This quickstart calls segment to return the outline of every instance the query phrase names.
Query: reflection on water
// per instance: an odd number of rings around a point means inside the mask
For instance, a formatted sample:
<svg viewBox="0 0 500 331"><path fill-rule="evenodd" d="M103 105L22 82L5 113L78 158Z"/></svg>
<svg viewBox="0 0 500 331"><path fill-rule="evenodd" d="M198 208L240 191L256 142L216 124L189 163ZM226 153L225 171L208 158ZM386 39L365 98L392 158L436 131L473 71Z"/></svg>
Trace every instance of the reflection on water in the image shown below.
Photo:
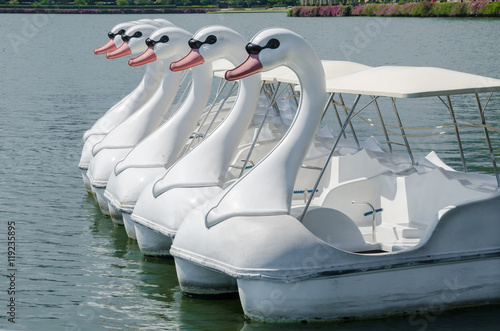
<svg viewBox="0 0 500 331"><path fill-rule="evenodd" d="M17 15L1 14L0 25L4 38L0 38L0 55L4 64L0 77L0 213L3 227L6 221L16 221L17 268L16 283L17 323L8 323L4 313L0 313L0 330L131 330L140 328L178 330L317 330L325 329L356 330L405 330L494 328L500 321L500 308L496 306L387 319L326 324L272 325L245 321L239 300L201 300L184 297L180 292L173 261L143 257L135 242L128 240L123 227L118 227L101 214L95 201L85 193L77 167L82 145L81 136L105 111L135 87L142 76L143 68L129 68L125 59L111 61L93 54L92 50L107 40L106 34L110 27L121 21L144 18L140 15ZM281 14L217 15L161 15L192 32L207 24L224 24L250 38L263 27L278 26L287 27L303 35L318 51L323 59L349 60L370 65L431 65L500 78L498 51L500 36L496 31L500 31L500 20L389 19L382 22L370 18L290 19ZM449 115L438 99L415 106L397 101L405 125L422 126L429 122L449 125ZM410 138L415 154L427 152L430 145L450 165L461 168L453 133L428 137L425 144ZM463 138L469 142L465 152L471 163L467 165L480 171L491 172L491 168L481 168L478 162L488 158L485 148L476 145L484 135L479 128L463 131ZM452 97L460 121L478 121L475 100ZM355 38L375 22L384 28L362 45L354 45ZM490 102L487 113L489 124L500 127L500 104L497 99ZM396 125L390 104L381 102L387 124ZM355 124L363 128L356 132L365 138L374 130L357 118ZM500 149L500 134L491 134L498 158ZM6 297L6 283L2 283L2 303ZM6 236L2 235L0 244L6 248ZM357 46L351 53L346 53L347 46ZM364 116L377 118L371 109Z"/></svg>
<svg viewBox="0 0 500 331"><path fill-rule="evenodd" d="M471 329L480 324L486 329L495 330L494 322L500 322L500 306L496 306L461 309L444 312L439 310L421 315L411 315L371 320L348 321L331 323L287 324L282 325L259 323L246 320L238 299L212 300L188 298L182 295L177 280L173 259L162 259L142 256L137 244L127 238L124 228L114 225L109 218L103 217L90 194L85 200L86 208L89 212L89 227L94 237L101 239L103 244L95 251L101 256L108 256L120 259L101 268L102 275L108 280L93 293L92 298L79 314L96 317L88 326L99 325L105 327L112 328L116 320L121 320L120 327L136 328L141 327L192 330L231 330L254 331L288 330L401 330L454 329L458 327L462 329Z"/></svg>

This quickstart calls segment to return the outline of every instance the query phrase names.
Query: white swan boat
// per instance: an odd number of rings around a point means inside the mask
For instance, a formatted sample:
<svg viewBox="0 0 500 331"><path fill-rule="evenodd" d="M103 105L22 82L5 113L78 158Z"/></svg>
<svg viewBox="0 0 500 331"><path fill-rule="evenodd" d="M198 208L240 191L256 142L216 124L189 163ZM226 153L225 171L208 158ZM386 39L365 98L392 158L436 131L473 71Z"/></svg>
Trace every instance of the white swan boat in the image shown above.
<svg viewBox="0 0 500 331"><path fill-rule="evenodd" d="M181 106L172 116L153 132L136 145L122 160L117 163L109 178L104 195L107 200L111 218L115 224L123 224L122 217L123 210L131 212L138 196L144 187L156 177L163 174L177 159L188 141L209 100L213 76L212 64L208 63L196 67L192 71L192 81L187 95ZM143 54L128 61L131 66L146 64L156 60L171 59L173 55L178 55L175 61L188 52L189 47L187 42L192 34L179 28L163 28L156 31L150 36L148 48Z"/></svg>
<svg viewBox="0 0 500 331"><path fill-rule="evenodd" d="M105 214L109 214L107 201L104 197L104 193L107 182L116 164L132 150L134 146L157 128L171 109L173 103L176 97L184 74L171 72L166 65L162 65L163 77L155 93L144 105L111 131L98 143L92 149L93 157L90 162L87 174L91 184L92 192L97 200L101 210ZM145 42L146 38L158 28L144 25L132 26L125 34L126 40L117 50L106 54L111 58L124 56L132 53L137 54L143 53L148 47ZM155 62L169 63L180 58L184 52L180 52L183 46L185 52L188 47L185 43L179 47L174 47L168 58Z"/></svg>
<svg viewBox="0 0 500 331"><path fill-rule="evenodd" d="M183 219L189 211L209 198L208 195L195 201L191 199L184 201L181 196L173 202L171 198L177 191L166 193L170 188L169 186L177 180L173 177L162 178L155 183L151 183L145 187L138 200L138 206L132 213L127 211L123 214L126 231L130 238L136 239L135 225L141 228L142 233L138 241L143 254L159 256L169 256L169 249L176 232ZM247 132L247 136L254 136L253 140L243 138L228 169L222 170L212 175L215 179L220 178L218 186L223 187L228 186L232 180L240 176L269 152L282 137L283 133L277 134L273 124L269 124L260 133L263 137L259 136L259 123L263 123L254 119L257 125L251 124ZM319 140L330 140L332 135L326 128L326 134L321 135L316 142L316 146L309 151L309 157L299 175L298 185L294 192L294 198L302 199L304 195L304 186L314 178L309 175L316 173L315 166L322 164L326 155L325 144ZM371 67L361 64L344 61L321 61L326 75L331 78L364 70ZM265 84L281 83L295 85L300 83L294 72L285 67L279 67L262 74L261 80ZM372 149L381 151L377 141L365 141L362 145ZM195 186L186 182L182 185L195 191ZM348 151L342 153L351 153L358 150L354 146ZM241 167L234 166L243 160L244 172ZM169 188L164 191L160 188L165 185ZM343 146L347 149L348 142L344 141ZM153 187L158 188L158 193L153 192ZM179 162L178 167L187 168ZM219 76L223 72L219 71L214 75ZM285 117L283 111L280 116ZM186 179L191 177L185 174ZM201 165L197 170L201 170ZM287 121L284 117L282 120Z"/></svg>
<svg viewBox="0 0 500 331"><path fill-rule="evenodd" d="M258 103L261 87L260 76L256 76L241 80L238 94L231 110L218 127L192 150L171 166L159 182L153 182L143 190L134 209L134 214L137 210L140 215L150 215L149 207L149 199L156 200L152 194L152 186L164 183L169 183L168 193L162 195L168 198L152 202L156 206L163 205L158 210L154 211L154 215L168 211L164 218L180 218L193 208L215 195L222 190L219 184L224 177L240 142L251 122ZM221 26L211 26L199 30L190 41L191 51L182 59L171 64L170 68L177 71L187 69L205 63L209 63L224 58L234 65L242 61L245 57L244 45L248 42L240 34L228 28ZM164 239L141 222L133 225L141 252L162 255ZM127 229L130 225L125 217L129 217L124 213L124 219Z"/></svg>
<svg viewBox="0 0 500 331"><path fill-rule="evenodd" d="M284 140L261 162L234 184L189 214L179 228L170 251L175 259L178 278L183 292L196 295L219 294L238 291L246 317L264 321L312 321L370 317L499 302L500 296L500 182L490 133L500 131L487 125L479 93L500 91L500 80L435 68L379 67L330 80L327 85L330 93L350 93L357 95L341 128L346 129L363 95L372 103L375 98L389 97L400 122L395 99L439 96L451 116L464 168L465 160L459 128L463 123L456 122L450 94L471 94L477 101L479 112L477 123L466 123L480 128L484 133L495 176L454 170L444 165L420 172L413 155L401 124L405 147L409 153L405 164L399 164L379 153L365 153L346 156L352 160L340 158L336 161L355 168L368 169L366 178L356 178L323 190L315 196L316 189L321 186L322 175L338 176L342 170L325 164L306 204L292 207L292 191L297 173L321 118L321 100L326 88L319 60L313 49L298 35L285 29L269 29L258 33L247 47L250 56L242 65L226 74L228 79L237 79L284 64L296 72L300 80L301 102L294 121ZM371 174L371 165L387 165L402 170ZM340 139L340 134L332 149L332 155Z"/></svg>
<svg viewBox="0 0 500 331"><path fill-rule="evenodd" d="M143 254L159 256L169 255L168 250L177 229L183 218L188 212L214 195L230 182L231 178L237 178L269 152L281 138L286 127L276 128L275 124L256 121L256 117L263 117L257 113L249 127L248 122L251 111L249 99L255 97L247 91L248 83L243 83L229 120L222 122L221 126L213 133L214 137L179 161L158 181L141 188L135 208L133 203L126 206L113 202L121 208L125 226L128 236L137 240ZM331 76L368 69L366 65L342 61L324 61L323 68ZM298 84L297 76L289 69L281 67L261 77L264 84L282 83L291 84ZM205 56L214 59L221 56L234 57L237 52L233 50L229 52L227 44L220 45L215 42L211 49L205 49ZM316 161L322 162L323 155L313 148L308 166L313 166ZM213 27L208 32L200 31L201 39L208 37L211 32L214 36L227 30L221 27L219 32ZM242 136L244 126L248 127L245 134L246 138ZM237 121L244 121L237 127L233 124ZM240 49L243 58L247 54ZM275 95L280 86L275 86ZM235 166L242 160L242 166ZM136 169L136 175L143 169ZM229 36L224 36L224 40L229 40ZM214 161L219 156L222 161ZM214 75L219 75L219 71Z"/></svg>
<svg viewBox="0 0 500 331"><path fill-rule="evenodd" d="M163 71L162 63L158 62L147 65L142 80L136 88L107 111L102 117L97 120L91 128L84 133L83 137L84 143L81 156L79 163L79 167L86 190L91 194L91 185L87 176L87 172L92 156L92 149L98 143L113 129L120 124L134 112L146 103L153 95L160 84ZM156 20L151 20L145 19L143 20L127 22L119 24L112 28L108 35L110 39L106 44L93 50L95 54L102 54L114 51L123 44L122 36L131 26L147 24L155 27L164 26L172 26L172 23L162 19Z"/></svg>

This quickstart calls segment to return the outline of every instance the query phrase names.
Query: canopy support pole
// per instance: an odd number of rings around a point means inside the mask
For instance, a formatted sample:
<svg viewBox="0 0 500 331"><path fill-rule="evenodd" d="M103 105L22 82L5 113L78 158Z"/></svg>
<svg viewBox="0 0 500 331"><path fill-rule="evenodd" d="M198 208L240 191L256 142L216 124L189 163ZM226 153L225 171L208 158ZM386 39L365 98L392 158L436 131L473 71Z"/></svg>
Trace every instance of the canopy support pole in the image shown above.
<svg viewBox="0 0 500 331"><path fill-rule="evenodd" d="M184 150L186 154L191 148L196 138L202 136L204 137L208 132L215 119L218 115L224 104L231 94L236 84L236 82L234 82L227 97L224 99L216 113L213 119L208 128L204 134L201 134L199 131L202 127L210 114L213 110L216 104L216 103L225 87L228 81L224 81L219 87L216 95L209 109L206 113L206 115L200 124L198 128L198 130L193 133L193 138L190 143L188 147Z"/></svg>
<svg viewBox="0 0 500 331"><path fill-rule="evenodd" d="M173 108L169 113L167 120L169 120L178 110L183 103L185 97L188 92L189 91L192 84L192 75L187 85L182 94ZM191 71L189 70L185 70L182 75L180 84L178 85L180 86L183 84L187 76L187 72Z"/></svg>
<svg viewBox="0 0 500 331"><path fill-rule="evenodd" d="M478 93L475 93L476 98L480 117L481 121L488 146L490 156L494 170L497 182L497 184L500 188L500 177L499 175L495 157L488 131L486 126L486 122L484 114L485 109L487 105L487 103L484 108L482 108ZM491 99L491 94L490 97Z"/></svg>
<svg viewBox="0 0 500 331"><path fill-rule="evenodd" d="M216 90L216 94L214 99L210 105L209 104L209 109L203 114L205 115L201 121L199 127L200 128L201 128L210 114L214 107L217 101L225 87L228 81L225 80L221 78L219 82L219 84Z"/></svg>
<svg viewBox="0 0 500 331"><path fill-rule="evenodd" d="M327 110L329 106L332 102L334 95L334 93L330 93L326 103L323 109L323 113L321 118L321 122L323 122L323 120L327 112Z"/></svg>
<svg viewBox="0 0 500 331"><path fill-rule="evenodd" d="M413 156L409 143L406 136L402 122L397 109L395 99L391 96L391 101L400 129L405 145L411 161L412 165L415 165L416 163Z"/></svg>
<svg viewBox="0 0 500 331"><path fill-rule="evenodd" d="M467 170L465 158L462 145L458 127L455 116L450 96L448 95L447 94L448 107L454 126L460 154L464 173L468 171Z"/></svg>
<svg viewBox="0 0 500 331"><path fill-rule="evenodd" d="M219 114L225 103L234 92L236 89L238 83L235 81L231 87L229 92L225 98L222 101L216 113L203 136L204 137L208 134L211 128Z"/></svg>
<svg viewBox="0 0 500 331"><path fill-rule="evenodd" d="M373 96L371 96L372 99L374 103L374 105L378 113L379 118L383 129L386 140L390 153L392 153L393 152L392 145L390 141L386 127L377 101L376 102L376 98Z"/></svg>
<svg viewBox="0 0 500 331"><path fill-rule="evenodd" d="M330 152L320 173L312 190L303 212L299 219L300 222L302 222L309 207L311 203L320 181L325 172L331 158L340 140L341 135L345 130L347 126L350 122L353 114L361 95L357 95L344 123L341 129L341 131L337 136L336 140Z"/></svg>
<svg viewBox="0 0 500 331"><path fill-rule="evenodd" d="M278 83L278 85L276 89L275 89L271 99L270 100L270 104L267 108L264 117L261 122L256 134L253 140L250 148L246 158L245 159L239 175L238 178L240 178L243 174L245 170L257 141L262 129L270 110L275 105L276 101L276 97L279 89L279 84L281 83Z"/></svg>
<svg viewBox="0 0 500 331"><path fill-rule="evenodd" d="M274 109L278 117L281 118L281 113L277 104L276 99L277 90L278 90L281 84L279 81L275 89L273 91L273 86L269 84L264 83L262 87L262 91L263 90L266 97L270 103L270 104Z"/></svg>
<svg viewBox="0 0 500 331"><path fill-rule="evenodd" d="M337 108L336 103L333 98L334 98L335 93L334 92L329 95L331 95L328 101L330 103L331 103L334 109L337 119L340 129L342 128L342 121L341 121L339 113ZM346 135L345 131L341 133L344 135L344 139L346 139Z"/></svg>
<svg viewBox="0 0 500 331"><path fill-rule="evenodd" d="M358 149L361 149L360 143L359 142L355 131L353 126L351 122L349 120L349 125L353 135L353 137L356 143ZM339 94L339 98L343 106L344 105L345 105L344 101L341 94ZM347 116L348 115L348 111L345 107L344 109ZM351 111L352 113L352 108ZM349 115L348 118L350 117ZM356 102L357 104L357 101Z"/></svg>
<svg viewBox="0 0 500 331"><path fill-rule="evenodd" d="M297 99L297 96L291 83L288 84L288 85L290 88L291 92L293 96L294 102L295 100L296 107L298 107L299 103Z"/></svg>

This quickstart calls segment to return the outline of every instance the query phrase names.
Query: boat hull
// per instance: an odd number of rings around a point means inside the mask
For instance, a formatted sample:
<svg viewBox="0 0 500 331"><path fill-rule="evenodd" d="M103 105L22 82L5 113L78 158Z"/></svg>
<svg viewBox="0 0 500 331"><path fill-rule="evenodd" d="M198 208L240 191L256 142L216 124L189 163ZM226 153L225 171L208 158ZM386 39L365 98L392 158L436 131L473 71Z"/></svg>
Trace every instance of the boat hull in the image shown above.
<svg viewBox="0 0 500 331"><path fill-rule="evenodd" d="M500 270L500 257L466 261L422 265L414 267L389 268L343 275L327 278L319 278L289 283L254 279L237 279L239 295L246 316L255 320L270 322L324 321L352 318L369 318L429 311L440 312L444 310L458 307L487 304L499 300L500 284L498 277Z"/></svg>
<svg viewBox="0 0 500 331"><path fill-rule="evenodd" d="M147 256L166 257L170 257L170 248L172 244L172 238L160 233L153 230L143 225L138 223L134 223L135 231L135 236L142 254Z"/></svg>
<svg viewBox="0 0 500 331"><path fill-rule="evenodd" d="M124 224L122 215L122 211L114 207L113 204L109 203L109 200L106 199L106 196L105 198L108 205L108 208L109 214L113 223L116 225L118 225L123 226Z"/></svg>
<svg viewBox="0 0 500 331"><path fill-rule="evenodd" d="M103 215L109 216L110 212L108 206L108 202L106 198L104 197L105 187L97 187L93 186L92 188L92 192L95 199L98 203L99 207Z"/></svg>
<svg viewBox="0 0 500 331"><path fill-rule="evenodd" d="M236 295L238 291L237 283L236 279L223 273L217 272L197 265L185 260L178 258L174 258L176 267L176 270L182 292L186 295L200 297L210 297L232 295Z"/></svg>
<svg viewBox="0 0 500 331"><path fill-rule="evenodd" d="M92 186L89 179L87 175L87 169L80 169L82 177L83 182L86 190L88 193L92 194Z"/></svg>
<svg viewBox="0 0 500 331"><path fill-rule="evenodd" d="M128 237L133 240L137 240L137 238L135 228L135 224L131 219L131 214L124 212L123 211L122 216L123 224L124 226Z"/></svg>

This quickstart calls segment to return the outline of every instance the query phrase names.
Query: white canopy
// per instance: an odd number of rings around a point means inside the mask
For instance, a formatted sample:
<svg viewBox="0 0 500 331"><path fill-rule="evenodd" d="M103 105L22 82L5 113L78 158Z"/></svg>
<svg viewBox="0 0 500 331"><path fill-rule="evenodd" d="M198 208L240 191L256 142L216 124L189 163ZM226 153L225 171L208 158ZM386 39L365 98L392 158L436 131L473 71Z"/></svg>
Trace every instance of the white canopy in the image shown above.
<svg viewBox="0 0 500 331"><path fill-rule="evenodd" d="M500 91L500 80L492 78L439 68L427 67L389 66L377 67L340 77L327 79L327 92L344 93L402 98L416 98L434 96L442 96L456 94L463 94Z"/></svg>
<svg viewBox="0 0 500 331"><path fill-rule="evenodd" d="M340 61L322 60L322 63L325 73L326 80L332 79L337 77L354 73L372 68L372 67L365 65L357 63L346 61ZM299 84L299 81L296 75L292 70L287 67L282 66L277 68L267 71L261 73L262 80L269 82L278 82L294 84Z"/></svg>
<svg viewBox="0 0 500 331"><path fill-rule="evenodd" d="M357 63L346 61L340 61L322 60L323 67L325 71L326 80L332 79L337 77L354 73L372 68L369 66ZM299 81L295 73L287 67L281 66L270 70L261 72L261 76L262 80L270 83L274 82L278 82L294 84L299 84ZM225 71L234 68L228 61L224 62L214 62L214 75L218 77L224 77Z"/></svg>

